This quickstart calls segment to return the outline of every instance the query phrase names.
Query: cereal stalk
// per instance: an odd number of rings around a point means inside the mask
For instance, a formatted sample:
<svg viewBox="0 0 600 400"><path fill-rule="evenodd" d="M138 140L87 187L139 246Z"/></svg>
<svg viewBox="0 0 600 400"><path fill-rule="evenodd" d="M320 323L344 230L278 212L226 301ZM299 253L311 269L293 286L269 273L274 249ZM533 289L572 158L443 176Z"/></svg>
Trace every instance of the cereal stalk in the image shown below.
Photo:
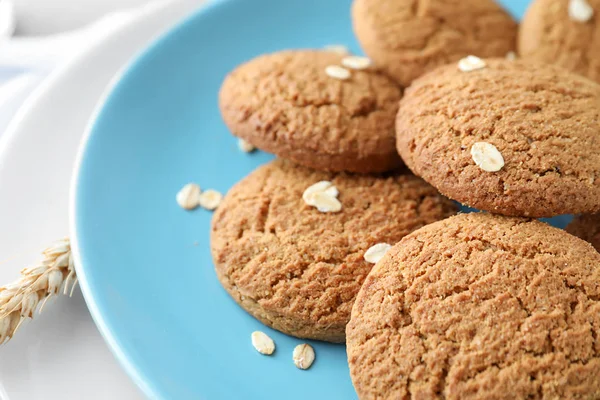
<svg viewBox="0 0 600 400"><path fill-rule="evenodd" d="M33 318L34 312L39 308L40 313L49 298L62 292L71 296L77 283L69 239L63 239L44 251L42 262L36 266L23 269L19 280L6 286L0 288L0 345L11 339L17 331L23 321L27 318Z"/></svg>

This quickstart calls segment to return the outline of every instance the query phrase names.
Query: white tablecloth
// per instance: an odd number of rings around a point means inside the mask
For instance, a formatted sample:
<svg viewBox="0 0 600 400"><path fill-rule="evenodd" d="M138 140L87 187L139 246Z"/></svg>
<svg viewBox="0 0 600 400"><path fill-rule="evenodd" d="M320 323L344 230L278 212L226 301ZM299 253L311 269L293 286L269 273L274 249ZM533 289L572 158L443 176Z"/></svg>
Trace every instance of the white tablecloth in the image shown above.
<svg viewBox="0 0 600 400"><path fill-rule="evenodd" d="M137 13L149 8L156 7L170 0L121 0L117 1L93 0L40 0L0 0L0 137L6 128L13 116L29 95L53 69L65 62L87 46L104 37L111 31L131 21ZM67 26L76 25L81 18L86 21L92 19L93 15L90 9L97 13L108 12L87 25L71 31L55 33L44 36L13 36L14 31L19 31L19 25L28 25L23 18L47 15L51 20L50 26L54 29L60 29L56 25L58 16L67 21ZM24 13L19 20L19 5ZM129 4L139 4L133 8L125 8ZM60 15L56 14L60 9ZM46 14L40 13L46 10ZM67 17L72 14L72 18Z"/></svg>

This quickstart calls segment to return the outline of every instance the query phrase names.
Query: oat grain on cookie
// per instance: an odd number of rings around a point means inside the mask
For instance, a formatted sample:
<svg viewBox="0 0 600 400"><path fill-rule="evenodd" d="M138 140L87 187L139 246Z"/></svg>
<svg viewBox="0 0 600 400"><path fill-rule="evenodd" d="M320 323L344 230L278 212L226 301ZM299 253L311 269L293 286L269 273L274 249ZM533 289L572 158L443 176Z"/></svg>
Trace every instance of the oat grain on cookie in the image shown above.
<svg viewBox="0 0 600 400"><path fill-rule="evenodd" d="M328 76L332 78L341 80L345 80L350 79L351 75L350 71L344 68L337 65L330 65L325 68L325 72Z"/></svg>
<svg viewBox="0 0 600 400"><path fill-rule="evenodd" d="M348 56L341 59L341 64L345 67L356 70L362 70L371 67L372 63L370 59L366 57L354 56Z"/></svg>
<svg viewBox="0 0 600 400"><path fill-rule="evenodd" d="M322 170L366 173L392 170L403 164L394 148L395 144L394 120L402 90L387 76L376 71L355 69L351 71L341 66L344 56L331 51L317 50L296 50L279 52L258 57L240 66L228 75L222 86L219 97L220 108L224 121L234 135L242 138L258 148L308 167Z"/></svg>
<svg viewBox="0 0 600 400"><path fill-rule="evenodd" d="M518 52L522 58L537 62L554 64L589 78L600 83L600 53L598 49L597 39L600 35L600 26L597 22L600 11L600 0L533 0L530 5L524 17L519 30L518 45Z"/></svg>
<svg viewBox="0 0 600 400"><path fill-rule="evenodd" d="M485 68L487 64L481 58L471 55L459 60L458 65L459 70L463 72L470 72Z"/></svg>
<svg viewBox="0 0 600 400"><path fill-rule="evenodd" d="M584 23L590 21L594 14L594 10L590 4L585 0L569 0L569 15L571 19L575 21Z"/></svg>
<svg viewBox="0 0 600 400"><path fill-rule="evenodd" d="M479 166L483 170L487 172L499 172L504 166L504 160L502 155L494 145L486 142L475 142L471 148L471 155L475 164Z"/></svg>
<svg viewBox="0 0 600 400"><path fill-rule="evenodd" d="M372 246L365 252L364 257L365 261L370 263L375 264L380 261L387 252L392 246L386 243L379 243Z"/></svg>
<svg viewBox="0 0 600 400"><path fill-rule="evenodd" d="M495 213L515 216L548 217L564 214L591 213L600 211L600 112L600 85L558 67L533 63L521 60L488 59L486 68L466 73L461 72L453 65L441 67L416 80L406 91L397 118L397 141L398 151L409 168L449 197L469 206Z"/></svg>

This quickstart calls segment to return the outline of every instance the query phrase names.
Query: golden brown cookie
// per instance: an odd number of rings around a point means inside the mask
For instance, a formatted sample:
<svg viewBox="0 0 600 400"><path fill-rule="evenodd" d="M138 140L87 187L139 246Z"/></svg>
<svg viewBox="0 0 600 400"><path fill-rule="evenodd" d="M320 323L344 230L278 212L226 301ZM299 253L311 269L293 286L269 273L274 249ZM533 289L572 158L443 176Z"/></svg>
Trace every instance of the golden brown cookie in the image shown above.
<svg viewBox="0 0 600 400"><path fill-rule="evenodd" d="M352 11L354 30L364 51L375 63L405 88L416 78L438 66L457 61L462 58L471 55L482 57L502 57L516 48L517 24L511 16L493 0L463 0L459 1L437 0L354 0Z"/></svg>
<svg viewBox="0 0 600 400"><path fill-rule="evenodd" d="M600 251L600 214L584 214L575 217L573 221L565 229L570 233L590 243L596 250Z"/></svg>
<svg viewBox="0 0 600 400"><path fill-rule="evenodd" d="M584 78L553 66L495 59L486 61L488 67L470 72L460 72L456 64L441 67L414 82L405 92L397 119L397 144L400 155L415 174L422 177L447 196L467 205L495 213L518 216L542 217L600 211L600 86Z"/></svg>
<svg viewBox="0 0 600 400"><path fill-rule="evenodd" d="M363 259L366 250L378 243L394 244L407 234L427 224L444 218L456 212L455 205L440 195L435 189L411 174L396 174L385 177L319 172L280 159L259 168L232 188L223 201L213 217L211 240L212 253L219 280L235 301L251 314L267 325L293 336L343 343L352 304L361 284L373 265ZM336 213L323 213L303 202L303 192L310 186L321 181L331 181L339 192L338 198L342 205L341 211Z"/></svg>
<svg viewBox="0 0 600 400"><path fill-rule="evenodd" d="M459 215L427 226L406 237L389 251L370 273L357 297L347 329L347 347L351 376L360 399L599 399L600 393L600 255L587 243L561 230L537 221L479 213Z"/></svg>
<svg viewBox="0 0 600 400"><path fill-rule="evenodd" d="M600 83L600 53L598 49L597 39L600 35L600 26L597 22L600 17L600 0L539 0L535 0L531 4L520 26L518 42L518 51L523 58L535 61L558 65L571 71L588 77ZM570 5L570 3L587 4L592 11L592 15L585 11L585 6ZM576 11L579 6L580 11Z"/></svg>
<svg viewBox="0 0 600 400"><path fill-rule="evenodd" d="M326 71L329 66L340 66L342 56L333 52L310 50L284 51L258 57L240 66L227 76L222 86L219 99L221 112L225 122L233 134L242 138L261 149L306 166L322 170L360 172L381 172L393 169L401 165L401 161L394 149L395 143L394 121L401 93L397 85L384 75L370 70L350 71L349 79L338 79L328 75Z"/></svg>

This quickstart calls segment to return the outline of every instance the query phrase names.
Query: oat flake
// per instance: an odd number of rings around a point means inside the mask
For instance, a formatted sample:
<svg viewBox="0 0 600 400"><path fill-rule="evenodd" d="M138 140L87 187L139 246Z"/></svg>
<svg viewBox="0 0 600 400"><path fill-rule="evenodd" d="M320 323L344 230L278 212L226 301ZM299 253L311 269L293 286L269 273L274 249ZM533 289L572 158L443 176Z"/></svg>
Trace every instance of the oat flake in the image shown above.
<svg viewBox="0 0 600 400"><path fill-rule="evenodd" d="M178 204L183 208L187 210L191 210L196 208L199 204L199 198L201 191L200 187L194 183L188 183L177 193L176 198Z"/></svg>
<svg viewBox="0 0 600 400"><path fill-rule="evenodd" d="M239 139L238 142L238 148L243 152L248 153L253 152L256 148L256 147L245 140L243 139Z"/></svg>
<svg viewBox="0 0 600 400"><path fill-rule="evenodd" d="M481 58L471 55L459 60L458 66L459 70L463 72L469 72L485 68L488 65Z"/></svg>
<svg viewBox="0 0 600 400"><path fill-rule="evenodd" d="M275 344L273 340L267 335L263 332L259 331L256 331L251 334L251 338L252 344L257 351L262 354L267 355L271 355L275 350Z"/></svg>
<svg viewBox="0 0 600 400"><path fill-rule="evenodd" d="M337 79L341 80L345 80L349 79L351 75L350 71L345 68L335 65L330 65L325 68L325 71L328 76Z"/></svg>
<svg viewBox="0 0 600 400"><path fill-rule="evenodd" d="M320 192L324 192L333 197L337 197L339 193L336 187L329 181L320 181L310 186L304 191L303 196L303 200L308 204L308 199L313 193Z"/></svg>
<svg viewBox="0 0 600 400"><path fill-rule="evenodd" d="M330 187L324 191L322 192L325 193L327 195L337 198L339 194L339 193L338 189L334 186L332 186Z"/></svg>
<svg viewBox="0 0 600 400"><path fill-rule="evenodd" d="M392 246L386 243L379 243L370 247L365 253L363 257L367 262L375 264L386 254L388 250L392 248Z"/></svg>
<svg viewBox="0 0 600 400"><path fill-rule="evenodd" d="M293 360L295 365L300 369L306 370L306 369L310 368L313 363L315 359L315 353L313 348L308 344L300 344L294 348L293 353Z"/></svg>
<svg viewBox="0 0 600 400"><path fill-rule="evenodd" d="M574 21L584 23L590 21L594 15L594 11L590 4L585 0L570 0L568 10L570 18Z"/></svg>
<svg viewBox="0 0 600 400"><path fill-rule="evenodd" d="M212 189L209 189L200 194L198 200L198 204L203 208L207 210L213 210L217 208L220 204L222 200L223 196L220 192Z"/></svg>
<svg viewBox="0 0 600 400"><path fill-rule="evenodd" d="M505 164L503 156L495 146L486 142L475 142L470 151L472 158L476 165L486 172L496 172L501 170Z"/></svg>
<svg viewBox="0 0 600 400"><path fill-rule="evenodd" d="M340 201L335 197L325 192L314 192L307 196L305 200L306 204L316 207L320 212L327 213L333 213L341 211L342 205Z"/></svg>
<svg viewBox="0 0 600 400"><path fill-rule="evenodd" d="M356 56L348 56L341 59L341 64L345 67L356 70L363 70L370 67L372 63L370 59L366 57Z"/></svg>

